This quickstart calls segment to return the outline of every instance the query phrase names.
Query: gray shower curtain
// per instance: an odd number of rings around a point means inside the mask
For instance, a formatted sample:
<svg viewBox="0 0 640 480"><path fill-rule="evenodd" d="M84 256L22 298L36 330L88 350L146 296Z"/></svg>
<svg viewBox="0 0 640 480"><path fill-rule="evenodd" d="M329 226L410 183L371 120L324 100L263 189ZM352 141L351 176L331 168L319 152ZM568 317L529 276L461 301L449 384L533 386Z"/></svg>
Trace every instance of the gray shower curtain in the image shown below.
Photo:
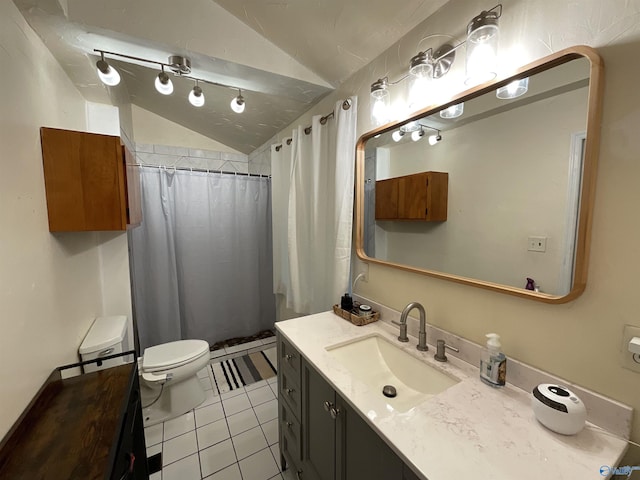
<svg viewBox="0 0 640 480"><path fill-rule="evenodd" d="M212 343L230 338L250 335L274 326L275 306L272 283L271 198L270 179L227 174L184 171L154 167L141 167L143 218L142 226L129 231L135 313L138 326L141 348L181 339L202 339Z"/></svg>

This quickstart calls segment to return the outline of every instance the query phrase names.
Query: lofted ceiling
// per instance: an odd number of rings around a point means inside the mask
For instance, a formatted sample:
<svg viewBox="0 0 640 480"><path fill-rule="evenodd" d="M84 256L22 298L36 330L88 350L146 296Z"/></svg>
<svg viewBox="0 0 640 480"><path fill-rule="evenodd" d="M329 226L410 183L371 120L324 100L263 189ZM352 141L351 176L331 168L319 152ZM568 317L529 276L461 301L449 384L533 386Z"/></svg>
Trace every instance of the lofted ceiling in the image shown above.
<svg viewBox="0 0 640 480"><path fill-rule="evenodd" d="M293 1L241 0L63 0L13 0L26 20L41 38L87 101L118 104L132 103L244 153L250 153L297 118L363 66L367 64L444 4L448 0L405 0L398 2L383 0L297 0ZM204 108L195 108L188 103L187 96L194 83L186 78L172 77L176 91L170 96L160 95L152 85L159 67L140 62L123 61L107 55L107 60L121 72L122 82L117 87L104 87L95 73L96 54L93 49L107 50L166 63L169 55L183 55L190 58L194 77L242 89L247 105L244 114L233 113L228 105L238 90L208 84L202 85L206 100Z"/></svg>

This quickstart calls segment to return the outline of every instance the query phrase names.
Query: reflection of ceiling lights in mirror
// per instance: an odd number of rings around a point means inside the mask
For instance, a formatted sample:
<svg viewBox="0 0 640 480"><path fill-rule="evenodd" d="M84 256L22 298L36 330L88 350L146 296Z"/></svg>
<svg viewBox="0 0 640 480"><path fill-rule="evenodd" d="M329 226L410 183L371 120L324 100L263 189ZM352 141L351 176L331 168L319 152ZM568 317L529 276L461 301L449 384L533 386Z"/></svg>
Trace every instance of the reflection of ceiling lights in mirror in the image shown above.
<svg viewBox="0 0 640 480"><path fill-rule="evenodd" d="M529 76L512 82L507 85L501 87L496 90L496 97L500 99L513 99L521 96L525 94L528 90L529 80Z"/></svg>
<svg viewBox="0 0 640 480"><path fill-rule="evenodd" d="M421 129L413 132L412 131L411 137L412 141L414 141L415 142L420 140L424 134L424 130Z"/></svg>
<svg viewBox="0 0 640 480"><path fill-rule="evenodd" d="M394 132L393 131L392 138L394 142L398 142L402 139L405 134L405 132L401 130L398 130Z"/></svg>
<svg viewBox="0 0 640 480"><path fill-rule="evenodd" d="M433 135L429 136L429 144L433 146L434 145L442 140L442 138L440 134L436 134L438 135Z"/></svg>
<svg viewBox="0 0 640 480"><path fill-rule="evenodd" d="M456 118L462 115L464 111L464 102L451 106L443 110L441 110L439 114L441 118L447 119L451 119Z"/></svg>
<svg viewBox="0 0 640 480"><path fill-rule="evenodd" d="M169 95L173 93L174 87L169 75L165 71L165 66L176 76L194 80L196 84L189 94L188 99L193 106L200 107L205 104L204 94L198 82L229 88L237 89L239 94L231 100L231 109L237 113L241 113L245 110L246 104L245 100L238 88L233 86L198 78L191 75L191 62L189 58L177 55L170 56L167 63L147 59L109 51L94 49L94 51L100 53L101 58L96 64L98 76L105 85L110 86L116 86L120 81L120 76L116 69L107 63L104 59L105 54L134 61L133 63L143 62L160 66L161 71L155 79L155 87L158 92L164 95Z"/></svg>
<svg viewBox="0 0 640 480"><path fill-rule="evenodd" d="M455 53L461 46L466 45L465 84L470 85L475 85L495 78L497 69L498 27L498 21L502 13L502 5L499 4L487 11L483 11L469 22L467 29L467 39L454 46L447 43L437 48L434 54L431 48L419 52L411 58L408 73L395 81L389 81L387 77L381 78L371 84L371 99L370 104L371 122L374 127L387 123L389 119L389 97L388 86L397 84L409 78L407 105L409 111L414 111L427 106L437 99L432 99L438 95L431 90L431 79L439 79L448 73L455 59Z"/></svg>

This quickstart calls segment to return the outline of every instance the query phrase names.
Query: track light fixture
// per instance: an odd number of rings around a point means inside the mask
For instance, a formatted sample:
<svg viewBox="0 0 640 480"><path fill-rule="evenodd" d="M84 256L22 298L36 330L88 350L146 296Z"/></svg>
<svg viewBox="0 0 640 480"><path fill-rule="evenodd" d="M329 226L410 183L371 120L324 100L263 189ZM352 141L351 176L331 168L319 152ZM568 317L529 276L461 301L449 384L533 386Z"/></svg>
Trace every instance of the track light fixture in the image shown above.
<svg viewBox="0 0 640 480"><path fill-rule="evenodd" d="M198 80L196 80L194 88L189 93L188 99L191 104L196 107L202 107L205 102L205 98L201 88L198 84Z"/></svg>
<svg viewBox="0 0 640 480"><path fill-rule="evenodd" d="M442 140L441 131L437 128L422 124L416 121L414 121L403 125L397 130L392 133L392 138L394 142L400 142L407 133L411 133L411 137L412 141L416 142L422 139L426 135L425 129L433 130L437 133L429 136L429 144L434 145Z"/></svg>
<svg viewBox="0 0 640 480"><path fill-rule="evenodd" d="M237 96L231 101L230 106L233 111L237 113L241 113L244 111L245 107L245 102L244 98L241 93L241 91L239 88L238 93L239 91L238 96Z"/></svg>
<svg viewBox="0 0 640 480"><path fill-rule="evenodd" d="M108 64L104 59L104 53L101 52L101 59L97 61L96 66L98 75L101 81L106 85L111 86L117 86L120 82L121 78L117 70L113 67Z"/></svg>
<svg viewBox="0 0 640 480"><path fill-rule="evenodd" d="M395 82L389 81L387 77L377 80L371 84L371 97L370 101L371 121L374 126L379 126L389 121L390 115L388 86L397 84L409 78L409 84L407 100L409 110L413 111L426 107L434 102L431 80L440 78L448 73L455 59L457 50L465 44L467 49L466 56L465 81L466 85L474 85L490 80L496 76L498 37L499 30L498 21L502 13L502 5L499 4L489 10L483 11L471 20L467 26L467 39L454 46L448 43L441 45L434 51L430 48L424 51L420 51L410 59L408 73L403 76ZM456 117L463 113L461 109Z"/></svg>
<svg viewBox="0 0 640 480"><path fill-rule="evenodd" d="M200 85L202 83L238 90L238 95L231 101L231 108L237 113L241 113L245 110L246 102L240 89L234 86L197 78L191 75L191 63L189 58L178 55L173 55L168 58L168 63L165 63L119 53L95 49L94 52L99 53L101 58L96 63L98 76L105 85L114 86L120 82L120 76L116 69L108 64L104 58L105 54L126 59L160 66L160 71L155 80L155 87L158 92L164 95L169 95L173 93L174 87L169 74L165 71L165 67L169 70L176 76L190 79L195 81L195 85L188 95L188 99L191 104L196 107L202 107L205 102L205 98L204 93Z"/></svg>
<svg viewBox="0 0 640 480"><path fill-rule="evenodd" d="M168 75L164 70L164 66L163 65L161 71L156 78L155 83L155 87L158 92L164 95L168 95L172 94L174 89L171 80Z"/></svg>

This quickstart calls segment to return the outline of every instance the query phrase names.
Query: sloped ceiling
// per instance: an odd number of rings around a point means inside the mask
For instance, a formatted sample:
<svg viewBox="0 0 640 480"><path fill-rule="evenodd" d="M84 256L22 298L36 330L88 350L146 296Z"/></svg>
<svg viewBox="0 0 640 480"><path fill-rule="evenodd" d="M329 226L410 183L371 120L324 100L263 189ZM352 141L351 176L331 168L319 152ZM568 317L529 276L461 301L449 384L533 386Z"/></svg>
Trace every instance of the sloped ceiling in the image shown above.
<svg viewBox="0 0 640 480"><path fill-rule="evenodd" d="M408 0L401 2L382 0L303 0L274 2L261 0L81 0L13 0L29 23L43 40L82 94L90 101L119 104L130 102L244 153L250 153L311 107L348 77L374 58L444 4L446 0ZM105 87L98 79L95 70L96 54L93 49L107 50L166 63L169 55L183 55L192 59L192 76L242 89L247 105L244 114L233 113L228 105L238 91L225 87L202 85L206 100L204 108L193 108L186 99L194 81L173 76L175 91L171 96L162 96L152 86L159 68L148 64L106 58L121 73L123 80L117 87Z"/></svg>

